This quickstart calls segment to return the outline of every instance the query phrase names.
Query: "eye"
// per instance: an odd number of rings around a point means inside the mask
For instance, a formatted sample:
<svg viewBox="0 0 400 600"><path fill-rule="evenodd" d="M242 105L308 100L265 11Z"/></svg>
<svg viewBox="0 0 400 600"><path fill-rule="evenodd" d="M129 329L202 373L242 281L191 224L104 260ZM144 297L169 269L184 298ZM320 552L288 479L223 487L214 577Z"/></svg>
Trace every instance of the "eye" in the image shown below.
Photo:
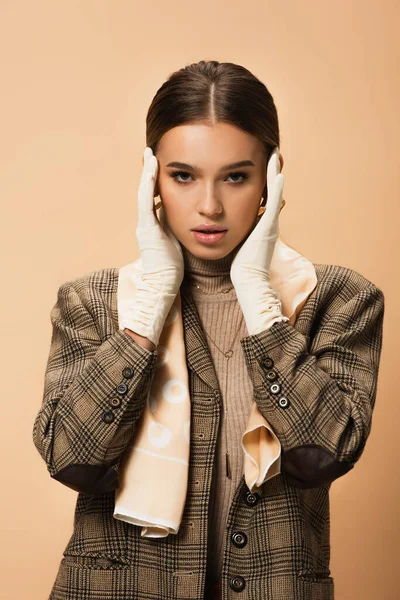
<svg viewBox="0 0 400 600"><path fill-rule="evenodd" d="M187 176L191 177L191 174L187 172L183 171L176 171L171 174L171 177L179 184L185 184L189 182L188 178L183 180L183 181L178 179L178 177L180 178L183 176ZM247 180L249 176L247 173L243 172L233 172L229 174L229 177L239 177L243 178L239 181L235 180L237 181L231 182L235 184L240 184Z"/></svg>
<svg viewBox="0 0 400 600"><path fill-rule="evenodd" d="M187 180L181 181L178 180L178 177L184 176L188 175L189 177L191 176L188 172L180 171L176 171L172 173L171 176L178 184L183 184L187 182Z"/></svg>
<svg viewBox="0 0 400 600"><path fill-rule="evenodd" d="M230 176L237 176L242 177L242 180L240 181L236 181L236 183L243 183L247 178L248 180L248 174L243 172L233 172L235 173L231 173Z"/></svg>

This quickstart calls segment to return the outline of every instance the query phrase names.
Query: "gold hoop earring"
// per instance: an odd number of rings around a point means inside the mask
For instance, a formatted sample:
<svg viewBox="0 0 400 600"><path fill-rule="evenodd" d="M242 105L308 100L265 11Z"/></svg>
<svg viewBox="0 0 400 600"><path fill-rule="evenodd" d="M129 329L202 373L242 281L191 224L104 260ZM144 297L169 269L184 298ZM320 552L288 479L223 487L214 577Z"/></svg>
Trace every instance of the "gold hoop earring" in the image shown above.
<svg viewBox="0 0 400 600"><path fill-rule="evenodd" d="M258 216L262 216L264 213L266 209L266 207L264 206L260 206L258 210ZM285 205L286 203L285 199L283 197L282 199L282 204L280 210L281 211ZM261 201L261 203L264 199L262 196Z"/></svg>
<svg viewBox="0 0 400 600"><path fill-rule="evenodd" d="M263 215L266 209L266 207L264 206L262 206L263 200L264 202L264 197L261 197L261 202L258 211L257 216L259 217Z"/></svg>
<svg viewBox="0 0 400 600"><path fill-rule="evenodd" d="M162 206L162 202L160 198L159 203L158 201L155 205L155 210L157 210Z"/></svg>

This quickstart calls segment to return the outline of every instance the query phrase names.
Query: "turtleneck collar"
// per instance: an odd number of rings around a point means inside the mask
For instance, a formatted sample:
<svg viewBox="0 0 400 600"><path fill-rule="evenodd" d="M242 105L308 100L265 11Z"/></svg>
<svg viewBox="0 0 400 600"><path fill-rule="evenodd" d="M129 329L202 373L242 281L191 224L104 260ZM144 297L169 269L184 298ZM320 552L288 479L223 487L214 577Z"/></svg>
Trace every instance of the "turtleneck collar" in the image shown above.
<svg viewBox="0 0 400 600"><path fill-rule="evenodd" d="M230 276L230 270L232 262L238 248L236 248L223 258L213 260L197 257L181 244L185 267L184 284L188 286L192 294L199 298L204 294L207 296L212 295L227 294L231 295L235 293Z"/></svg>

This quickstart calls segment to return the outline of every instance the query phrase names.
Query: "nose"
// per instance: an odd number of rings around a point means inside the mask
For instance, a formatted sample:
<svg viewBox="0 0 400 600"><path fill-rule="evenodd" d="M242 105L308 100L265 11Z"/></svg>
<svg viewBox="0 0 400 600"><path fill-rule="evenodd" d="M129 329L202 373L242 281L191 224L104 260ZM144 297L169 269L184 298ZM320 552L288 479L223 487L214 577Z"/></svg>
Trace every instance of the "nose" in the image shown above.
<svg viewBox="0 0 400 600"><path fill-rule="evenodd" d="M212 217L215 215L220 215L223 211L223 206L215 193L214 189L211 183L204 191L202 198L199 202L197 207L199 214L207 215L208 217Z"/></svg>

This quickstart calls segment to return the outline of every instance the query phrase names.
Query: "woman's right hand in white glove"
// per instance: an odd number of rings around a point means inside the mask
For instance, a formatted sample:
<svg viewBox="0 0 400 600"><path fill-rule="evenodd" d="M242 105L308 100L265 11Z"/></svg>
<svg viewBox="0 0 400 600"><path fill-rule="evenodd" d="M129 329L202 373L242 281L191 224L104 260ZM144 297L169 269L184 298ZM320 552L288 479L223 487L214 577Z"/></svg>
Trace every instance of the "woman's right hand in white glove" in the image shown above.
<svg viewBox="0 0 400 600"><path fill-rule="evenodd" d="M139 246L142 266L142 272L136 283L135 305L130 317L128 327L140 335L147 338L157 346L166 319L181 285L184 274L184 258L179 242L166 223L162 206L160 210L160 221L157 217L154 205L154 191L158 170L158 161L150 147L146 147L143 155L144 161L141 179L138 191L138 222L136 233Z"/></svg>

